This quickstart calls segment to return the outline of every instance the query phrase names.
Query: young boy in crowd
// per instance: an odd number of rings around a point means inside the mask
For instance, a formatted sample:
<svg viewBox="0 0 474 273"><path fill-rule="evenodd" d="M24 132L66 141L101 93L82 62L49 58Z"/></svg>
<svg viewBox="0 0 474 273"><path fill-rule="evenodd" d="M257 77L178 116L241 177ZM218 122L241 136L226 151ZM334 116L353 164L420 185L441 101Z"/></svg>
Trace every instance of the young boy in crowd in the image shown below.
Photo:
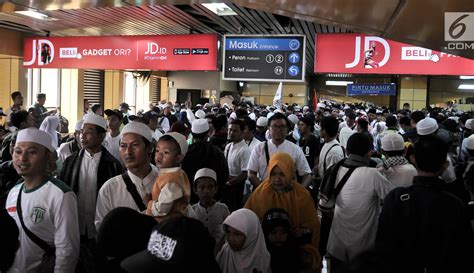
<svg viewBox="0 0 474 273"><path fill-rule="evenodd" d="M223 222L230 213L228 207L224 204L216 201L214 197L217 192L217 176L214 170L207 168L202 168L195 173L193 188L199 198L199 202L193 205L192 208L197 218L205 225L208 230L210 235L215 239L217 250L222 246L224 235Z"/></svg>
<svg viewBox="0 0 474 273"><path fill-rule="evenodd" d="M189 181L185 172L181 169L180 165L188 149L187 143L184 136L176 132L172 132L164 135L159 139L156 145L155 161L160 170L160 173L152 189L152 198L148 205L147 214L153 216L158 221L174 216L183 215L188 215L188 210L191 192Z"/></svg>

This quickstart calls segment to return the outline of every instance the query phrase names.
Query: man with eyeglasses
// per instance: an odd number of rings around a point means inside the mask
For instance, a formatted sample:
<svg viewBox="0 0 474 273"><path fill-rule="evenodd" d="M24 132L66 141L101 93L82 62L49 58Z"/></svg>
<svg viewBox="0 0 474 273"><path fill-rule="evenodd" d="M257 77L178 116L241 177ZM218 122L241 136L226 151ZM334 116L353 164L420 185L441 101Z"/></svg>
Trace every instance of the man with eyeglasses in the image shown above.
<svg viewBox="0 0 474 273"><path fill-rule="evenodd" d="M261 142L252 150L247 168L248 173L248 177L254 188L256 188L264 179L267 174L266 171L270 156L277 152L284 152L290 155L295 160L296 166L297 174L302 177L301 184L306 187L311 183L311 170L303 152L298 146L285 139L288 133L289 127L289 122L283 113L276 113L268 120L271 140Z"/></svg>

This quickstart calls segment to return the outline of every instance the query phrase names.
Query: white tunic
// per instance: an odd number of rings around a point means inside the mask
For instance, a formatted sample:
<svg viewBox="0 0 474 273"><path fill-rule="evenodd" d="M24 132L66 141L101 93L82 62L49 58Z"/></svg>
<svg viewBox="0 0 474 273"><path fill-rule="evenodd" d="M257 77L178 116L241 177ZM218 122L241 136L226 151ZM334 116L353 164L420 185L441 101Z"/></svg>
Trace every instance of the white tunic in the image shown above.
<svg viewBox="0 0 474 273"><path fill-rule="evenodd" d="M409 164L404 164L406 165L399 165L391 167L387 169L382 168L378 168L387 179L392 183L395 188L400 187L407 187L412 185L413 183L413 178L418 175L417 174L417 170L413 165Z"/></svg>
<svg viewBox="0 0 474 273"><path fill-rule="evenodd" d="M254 137L253 136L252 141L248 142L249 141L245 141L248 146L250 150L251 151L256 148L256 147L260 142L261 141L256 138Z"/></svg>
<svg viewBox="0 0 474 273"><path fill-rule="evenodd" d="M270 140L266 143L268 143L269 157L271 158L272 155L277 152L284 152L288 154L292 157L296 164L296 168L298 175L302 176L311 173L311 170L303 152L301 148L295 144L285 139L284 142L278 146L274 145L272 140ZM251 152L250 159L247 166L247 170L257 172L260 179L263 180L266 176L267 162L264 148L265 146L265 142L260 142Z"/></svg>
<svg viewBox="0 0 474 273"><path fill-rule="evenodd" d="M167 133L170 129L170 125L169 121L167 117L160 117L158 121L159 126L160 126L165 133Z"/></svg>
<svg viewBox="0 0 474 273"><path fill-rule="evenodd" d="M106 181L99 191L97 202L95 217L95 225L98 230L105 216L113 209L119 207L127 207L139 211L139 208L136 204L133 198L127 189L124 181L121 175L110 178L107 182ZM132 182L135 186L145 205L147 204L151 197L151 191L155 181L159 174L158 168L151 164L151 170L146 177L142 179L127 170L127 172Z"/></svg>
<svg viewBox="0 0 474 273"><path fill-rule="evenodd" d="M79 230L76 197L74 193L62 182L54 178L50 178L46 183L34 189L27 190L23 190L21 198L21 205L23 216L23 220L28 229L51 246L55 246L56 250L55 272L74 272L79 253ZM15 260L13 265L8 272L22 273L35 272L40 264L44 251L25 234L18 217L16 204L19 191L24 184L24 182L15 186L10 192L7 199L6 207L10 215L16 222L19 229L19 236L20 246L16 253Z"/></svg>
<svg viewBox="0 0 474 273"><path fill-rule="evenodd" d="M192 208L196 215L196 218L204 224L208 230L210 235L215 239L216 243L220 242L224 235L224 231L223 224L224 221L230 213L227 206L224 203L217 202L210 207L206 208L199 203L193 205Z"/></svg>
<svg viewBox="0 0 474 273"><path fill-rule="evenodd" d="M345 156L341 145L338 145L332 148L331 147L339 143L336 139L324 144L322 148L320 153L319 160L318 172L321 177L323 177L325 171L334 164L338 162L344 158ZM324 160L326 160L326 170L324 168Z"/></svg>
<svg viewBox="0 0 474 273"><path fill-rule="evenodd" d="M77 195L78 203L78 210L79 220L80 234L87 236L88 239L95 238L97 232L94 224L96 205L97 185L98 167L102 151L92 155L85 149L83 158L81 162L79 177L79 190Z"/></svg>
<svg viewBox="0 0 474 273"><path fill-rule="evenodd" d="M246 171L247 165L250 155L250 150L244 140L243 140L235 144L231 143L227 144L224 150L224 154L227 160L228 164L229 171L229 175L234 177L240 175L244 171Z"/></svg>
<svg viewBox="0 0 474 273"><path fill-rule="evenodd" d="M341 191L336 200L335 210L329 237L327 249L328 253L342 261L350 261L356 256L362 252L375 247L375 240L378 223L378 217L380 210L380 200L384 198L394 187L376 168L360 167L353 172ZM336 179L340 181L348 169L341 166Z"/></svg>
<svg viewBox="0 0 474 273"><path fill-rule="evenodd" d="M105 138L103 142L103 146L107 149L110 154L111 154L118 160L123 164L122 160L120 156L120 144L121 136L120 134L116 135L118 136L112 137L110 132L107 132Z"/></svg>

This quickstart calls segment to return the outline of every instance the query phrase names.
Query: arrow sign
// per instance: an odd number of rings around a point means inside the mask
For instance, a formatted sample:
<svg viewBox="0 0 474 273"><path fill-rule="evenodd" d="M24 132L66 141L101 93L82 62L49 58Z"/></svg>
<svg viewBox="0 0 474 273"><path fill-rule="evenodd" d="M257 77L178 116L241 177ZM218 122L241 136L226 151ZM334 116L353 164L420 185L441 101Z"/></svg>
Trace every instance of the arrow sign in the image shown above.
<svg viewBox="0 0 474 273"><path fill-rule="evenodd" d="M295 76L299 74L299 67L295 65L293 65L289 67L288 71L291 76Z"/></svg>
<svg viewBox="0 0 474 273"><path fill-rule="evenodd" d="M298 53L294 52L289 55L289 59L291 63L298 63L300 59L300 57Z"/></svg>

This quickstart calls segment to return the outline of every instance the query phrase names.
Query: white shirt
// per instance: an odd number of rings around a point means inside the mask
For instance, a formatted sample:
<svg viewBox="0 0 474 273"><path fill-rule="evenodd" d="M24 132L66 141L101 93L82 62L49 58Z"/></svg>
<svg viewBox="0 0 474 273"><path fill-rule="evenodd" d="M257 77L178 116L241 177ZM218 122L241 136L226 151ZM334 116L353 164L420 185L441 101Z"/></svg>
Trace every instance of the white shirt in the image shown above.
<svg viewBox="0 0 474 273"><path fill-rule="evenodd" d="M23 190L21 198L21 205L24 223L30 231L52 246L56 248L55 272L74 272L79 253L79 230L76 197L74 193L62 182L56 179L52 178L48 182L35 189ZM11 217L15 220L19 230L19 249L17 250L14 262L8 272L23 273L36 272L40 264L44 251L25 234L18 217L16 204L19 191L24 184L24 182L15 186L8 195L6 207Z"/></svg>
<svg viewBox="0 0 474 273"><path fill-rule="evenodd" d="M292 157L295 162L298 175L302 176L311 173L311 170L303 152L301 148L295 144L285 139L284 142L278 146L274 145L272 140L267 141L268 145L269 155L269 159L275 152L284 152L288 154ZM262 180L266 177L267 162L264 148L265 146L265 142L260 142L251 152L250 158L247 166L247 170L257 172L260 179Z"/></svg>
<svg viewBox="0 0 474 273"><path fill-rule="evenodd" d="M159 125L166 134L170 129L170 126L169 121L167 117L162 117L160 119L159 117L158 123L158 127ZM161 121L161 125L160 123Z"/></svg>
<svg viewBox="0 0 474 273"><path fill-rule="evenodd" d="M152 136L155 141L158 141L159 139L163 134L157 129L154 131L151 130Z"/></svg>
<svg viewBox="0 0 474 273"><path fill-rule="evenodd" d="M380 200L384 198L394 187L377 169L366 167L358 167L352 174L337 197L332 224L329 236L327 249L329 254L344 262L349 261L362 252L371 249L375 246L375 240L378 223L378 217L380 210ZM342 166L337 175L336 181L340 181L348 169Z"/></svg>
<svg viewBox="0 0 474 273"><path fill-rule="evenodd" d="M319 157L319 163L318 172L321 177L323 177L324 173L329 167L343 159L345 156L342 148L340 144L332 148L331 147L339 143L336 139L324 144L321 150ZM326 170L324 168L324 161L326 158Z"/></svg>
<svg viewBox="0 0 474 273"><path fill-rule="evenodd" d="M254 136L250 142L246 141L245 142L249 148L251 152L253 150L254 150L256 146L260 143L260 142L261 141L256 138Z"/></svg>
<svg viewBox="0 0 474 273"><path fill-rule="evenodd" d="M95 153L93 156L85 149L83 158L81 162L79 177L79 190L77 196L78 200L78 204L79 226L81 235L86 235L88 239L95 238L97 232L94 224L96 205L97 184L98 168L102 152Z"/></svg>
<svg viewBox="0 0 474 273"><path fill-rule="evenodd" d="M417 174L417 170L413 165L409 164L404 164L406 165L399 165L388 168L390 169L378 168L385 177L392 183L395 188L400 187L407 187L412 185L413 183L413 178L418 175Z"/></svg>
<svg viewBox="0 0 474 273"><path fill-rule="evenodd" d="M64 162L68 156L69 157L73 153L72 149L73 141L68 141L70 142L62 143L57 150L58 158L61 162Z"/></svg>
<svg viewBox="0 0 474 273"><path fill-rule="evenodd" d="M98 195L95 216L95 225L98 230L105 216L113 209L119 207L128 207L140 211L133 198L127 189L126 185L121 174L108 180L101 188ZM155 166L150 164L151 170L143 180L129 171L127 172L132 182L136 187L137 191L146 206L151 197L151 191L155 181L159 174L159 169Z"/></svg>
<svg viewBox="0 0 474 273"><path fill-rule="evenodd" d="M118 160L123 164L122 160L120 156L120 144L121 136L120 134L116 135L118 136L112 137L110 132L107 132L104 140L102 144L108 151L111 154Z"/></svg>
<svg viewBox="0 0 474 273"><path fill-rule="evenodd" d="M342 147L347 147L347 142L349 138L354 132L352 129L346 126L342 128L339 133L339 141Z"/></svg>
<svg viewBox="0 0 474 273"><path fill-rule="evenodd" d="M193 205L192 208L196 215L196 219L200 220L208 230L210 235L215 239L216 243L220 242L224 235L223 222L227 217L230 213L227 206L223 203L217 202L213 205L207 208L203 207L199 202Z"/></svg>
<svg viewBox="0 0 474 273"><path fill-rule="evenodd" d="M244 140L243 140L235 144L231 143L227 144L224 150L224 154L227 160L228 164L229 171L229 175L234 177L240 175L244 171L246 171L247 165L250 155L250 150Z"/></svg>

